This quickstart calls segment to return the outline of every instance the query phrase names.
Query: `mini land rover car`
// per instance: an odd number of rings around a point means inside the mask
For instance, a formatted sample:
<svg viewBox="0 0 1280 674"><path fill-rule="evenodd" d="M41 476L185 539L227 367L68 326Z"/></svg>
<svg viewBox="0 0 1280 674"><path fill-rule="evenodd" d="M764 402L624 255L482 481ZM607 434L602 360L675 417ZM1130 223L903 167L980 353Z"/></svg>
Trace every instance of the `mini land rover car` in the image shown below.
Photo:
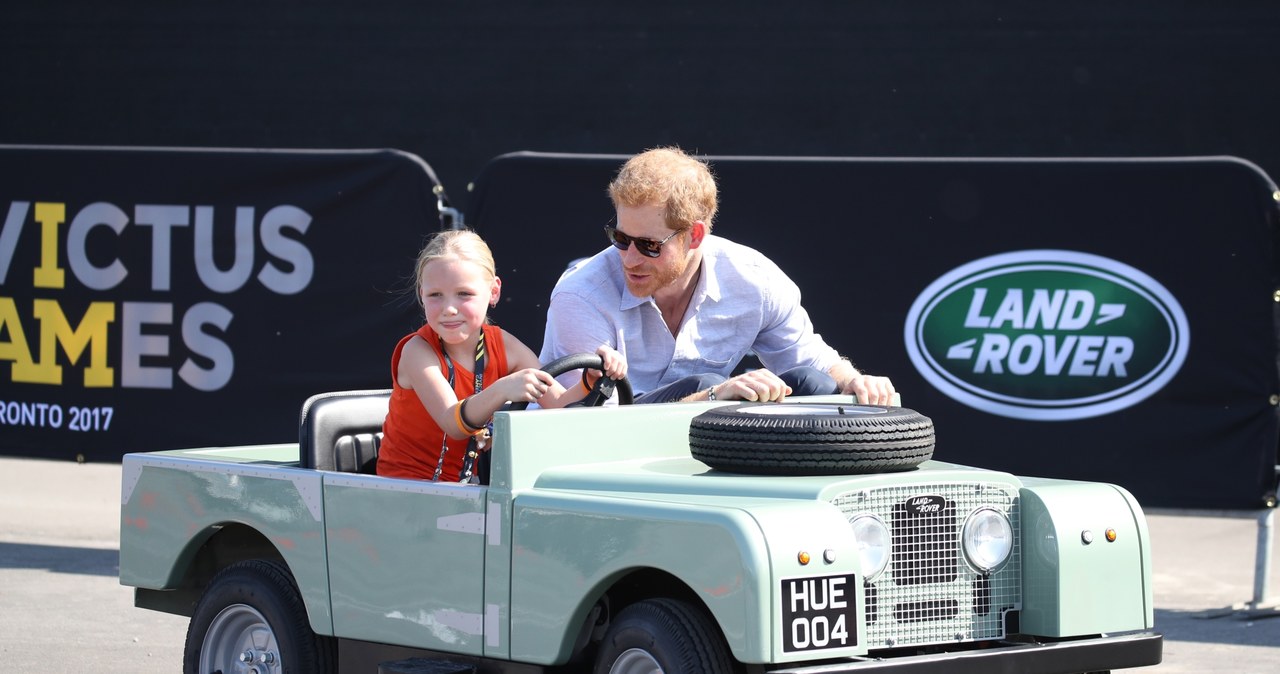
<svg viewBox="0 0 1280 674"><path fill-rule="evenodd" d="M791 399L783 403L685 403L497 413L487 485L443 484L372 475L387 391L316 395L304 409L299 443L135 453L123 457L120 577L142 607L191 616L183 667L190 673L586 671L619 673L1088 672L1157 664L1163 641L1153 628L1150 546L1143 511L1127 491L1115 485L1031 478L945 463L930 419L909 409L855 405L848 396Z"/></svg>

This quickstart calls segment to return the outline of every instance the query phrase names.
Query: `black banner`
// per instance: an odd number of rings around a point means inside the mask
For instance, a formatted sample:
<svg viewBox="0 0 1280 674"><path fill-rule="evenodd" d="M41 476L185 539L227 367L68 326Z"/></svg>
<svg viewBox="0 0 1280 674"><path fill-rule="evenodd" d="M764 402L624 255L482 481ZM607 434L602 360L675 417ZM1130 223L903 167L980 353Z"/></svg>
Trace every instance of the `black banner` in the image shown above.
<svg viewBox="0 0 1280 674"><path fill-rule="evenodd" d="M322 390L389 387L389 357L397 339L421 323L410 287L414 261L426 234L439 227L433 170L417 157L396 151L301 151L0 147L0 204L5 210L0 244L0 454L117 460L124 452L295 440L300 406L307 396Z"/></svg>
<svg viewBox="0 0 1280 674"><path fill-rule="evenodd" d="M1278 290L1276 187L1255 165L1229 157L1118 160L710 158L722 191L714 232L765 251L794 278L819 333L867 372L890 375L904 395L904 404L934 418L939 440L934 458L1031 475L1120 483L1150 507L1253 508L1274 492L1279 430L1276 310ZM536 348L540 344L549 292L568 262L606 247L601 227L613 214L604 189L626 156L519 153L495 158L478 177L467 220L491 243L504 284L503 303L494 320Z"/></svg>

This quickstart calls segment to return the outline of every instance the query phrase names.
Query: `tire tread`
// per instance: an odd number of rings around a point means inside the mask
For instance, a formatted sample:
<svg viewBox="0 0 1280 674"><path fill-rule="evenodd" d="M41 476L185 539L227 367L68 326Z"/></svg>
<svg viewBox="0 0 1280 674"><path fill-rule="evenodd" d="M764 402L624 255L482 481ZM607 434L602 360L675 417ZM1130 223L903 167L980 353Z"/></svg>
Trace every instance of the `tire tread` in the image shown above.
<svg viewBox="0 0 1280 674"><path fill-rule="evenodd" d="M691 455L714 469L752 474L806 475L852 474L909 470L932 457L936 442L932 420L908 408L876 408L876 415L860 414L750 414L741 410L760 404L742 404L711 409L690 422L689 440ZM850 408L865 406L822 404L826 406Z"/></svg>

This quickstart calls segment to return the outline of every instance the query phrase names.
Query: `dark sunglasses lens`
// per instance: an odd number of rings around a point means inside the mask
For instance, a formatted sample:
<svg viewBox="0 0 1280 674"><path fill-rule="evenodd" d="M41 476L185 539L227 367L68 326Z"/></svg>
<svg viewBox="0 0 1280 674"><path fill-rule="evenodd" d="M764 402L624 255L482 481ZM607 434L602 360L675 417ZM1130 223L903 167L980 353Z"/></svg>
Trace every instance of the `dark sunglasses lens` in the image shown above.
<svg viewBox="0 0 1280 674"><path fill-rule="evenodd" d="M612 243L614 248L620 249L620 251L626 251L627 247L631 245L631 238L610 226L604 229L604 233L609 235L609 243Z"/></svg>
<svg viewBox="0 0 1280 674"><path fill-rule="evenodd" d="M635 244L637 251L648 257L655 258L660 255L660 243L647 239L633 238L619 231L615 228L607 225L605 229L607 236L612 244L620 250L625 251L631 244Z"/></svg>
<svg viewBox="0 0 1280 674"><path fill-rule="evenodd" d="M614 246L621 250L625 250L629 246L630 240L623 234L619 232L614 228L607 225L604 229L609 240Z"/></svg>
<svg viewBox="0 0 1280 674"><path fill-rule="evenodd" d="M660 254L660 244L655 241L647 239L631 239L637 249L641 254L651 258L657 258Z"/></svg>

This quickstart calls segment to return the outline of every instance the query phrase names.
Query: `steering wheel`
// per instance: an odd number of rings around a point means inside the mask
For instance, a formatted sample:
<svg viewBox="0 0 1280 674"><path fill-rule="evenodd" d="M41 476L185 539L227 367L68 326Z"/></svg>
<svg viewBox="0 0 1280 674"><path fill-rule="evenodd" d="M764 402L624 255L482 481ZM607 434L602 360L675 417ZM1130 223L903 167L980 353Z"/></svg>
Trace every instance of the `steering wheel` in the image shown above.
<svg viewBox="0 0 1280 674"><path fill-rule="evenodd" d="M583 400L583 406L601 406L613 393L616 387L619 404L628 405L633 403L632 388L626 376L616 381L603 374L596 382L592 389ZM595 354L581 353L568 355L553 361L540 369L554 377L573 370L587 368L603 370L603 359ZM525 410L528 406L528 401L512 402L509 407L510 410Z"/></svg>

